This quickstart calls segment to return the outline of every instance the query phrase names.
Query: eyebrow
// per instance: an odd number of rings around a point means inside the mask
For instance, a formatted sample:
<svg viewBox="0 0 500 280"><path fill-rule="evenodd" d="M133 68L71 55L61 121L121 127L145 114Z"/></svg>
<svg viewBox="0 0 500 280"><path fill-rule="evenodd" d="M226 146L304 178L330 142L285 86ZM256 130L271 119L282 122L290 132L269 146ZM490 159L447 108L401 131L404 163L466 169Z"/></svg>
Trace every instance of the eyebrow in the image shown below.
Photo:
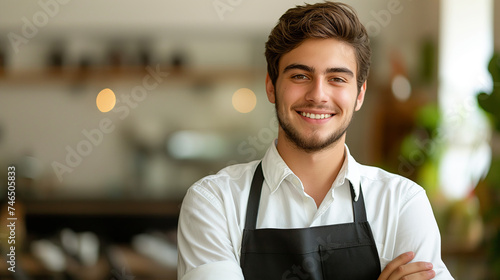
<svg viewBox="0 0 500 280"><path fill-rule="evenodd" d="M291 70L296 69L303 70L307 72L315 72L315 69L316 68L301 64L291 64L287 66L286 66L284 70L283 69L283 73L285 73Z"/></svg>
<svg viewBox="0 0 500 280"><path fill-rule="evenodd" d="M295 69L303 70L307 72L314 73L316 68L301 64L294 64L287 65L283 71L283 73L285 73L290 70ZM325 74L332 73L345 73L352 77L354 77L354 72L349 69L345 67L334 67L326 69Z"/></svg>

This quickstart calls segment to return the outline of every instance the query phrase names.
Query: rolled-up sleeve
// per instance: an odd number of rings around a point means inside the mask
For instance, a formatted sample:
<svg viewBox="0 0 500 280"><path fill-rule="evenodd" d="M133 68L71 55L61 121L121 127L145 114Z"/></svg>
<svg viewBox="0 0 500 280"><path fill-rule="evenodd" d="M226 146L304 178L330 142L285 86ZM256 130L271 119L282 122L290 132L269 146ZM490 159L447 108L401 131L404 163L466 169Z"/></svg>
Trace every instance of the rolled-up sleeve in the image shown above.
<svg viewBox="0 0 500 280"><path fill-rule="evenodd" d="M232 244L228 226L227 217L219 197L216 196L201 185L195 184L188 191L183 201L179 218L178 231L178 247L179 251L178 278L183 280L190 279L211 279L215 280L226 279L244 279L239 263L239 258L235 249Z"/></svg>

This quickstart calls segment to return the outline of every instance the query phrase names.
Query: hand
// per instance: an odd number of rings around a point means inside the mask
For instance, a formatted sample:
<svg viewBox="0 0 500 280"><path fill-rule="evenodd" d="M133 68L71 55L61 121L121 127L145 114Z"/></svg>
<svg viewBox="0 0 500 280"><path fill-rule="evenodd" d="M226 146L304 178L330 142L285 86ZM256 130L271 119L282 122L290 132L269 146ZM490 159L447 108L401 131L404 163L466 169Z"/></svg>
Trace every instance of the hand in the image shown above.
<svg viewBox="0 0 500 280"><path fill-rule="evenodd" d="M419 262L409 263L415 256L414 252L408 252L400 255L389 263L384 269L378 279L379 280L395 280L399 279L412 280L425 280L434 278L435 273L432 269L432 264L428 262Z"/></svg>

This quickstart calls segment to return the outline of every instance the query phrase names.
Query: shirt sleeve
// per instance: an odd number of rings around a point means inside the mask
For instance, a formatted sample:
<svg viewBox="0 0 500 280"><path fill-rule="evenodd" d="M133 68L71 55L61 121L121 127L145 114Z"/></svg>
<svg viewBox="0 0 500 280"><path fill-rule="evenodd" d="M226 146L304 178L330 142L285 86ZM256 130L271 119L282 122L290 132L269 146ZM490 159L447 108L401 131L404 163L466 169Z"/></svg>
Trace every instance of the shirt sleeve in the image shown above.
<svg viewBox="0 0 500 280"><path fill-rule="evenodd" d="M436 273L435 279L453 279L441 258L441 236L429 201L424 190L420 187L415 185L416 191L407 192L407 195L411 196L407 201L402 204L400 215L397 228L397 235L394 256L398 256L403 253L410 251L415 251L415 256L412 262L421 261L431 262Z"/></svg>
<svg viewBox="0 0 500 280"><path fill-rule="evenodd" d="M208 263L191 270L183 276L179 275L179 279L186 280L240 280L244 279L242 274L241 269L238 265L231 261L217 261L219 262Z"/></svg>
<svg viewBox="0 0 500 280"><path fill-rule="evenodd" d="M191 279L198 279L214 280L225 279L244 280L243 275L239 264L238 255L232 244L227 221L227 217L224 212L220 199L201 185L194 185L188 191L183 201L180 213L178 227L178 246L179 252L178 279L186 280Z"/></svg>

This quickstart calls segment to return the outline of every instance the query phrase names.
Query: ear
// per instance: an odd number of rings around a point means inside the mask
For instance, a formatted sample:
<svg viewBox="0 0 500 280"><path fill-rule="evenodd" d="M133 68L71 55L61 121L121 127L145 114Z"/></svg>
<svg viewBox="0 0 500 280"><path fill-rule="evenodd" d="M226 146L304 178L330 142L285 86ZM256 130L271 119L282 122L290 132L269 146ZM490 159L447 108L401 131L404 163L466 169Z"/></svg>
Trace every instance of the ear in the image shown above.
<svg viewBox="0 0 500 280"><path fill-rule="evenodd" d="M266 76L265 86L266 84L266 90L267 96L269 101L274 104L275 102L276 95L275 94L275 88L273 84L269 75L268 73Z"/></svg>
<svg viewBox="0 0 500 280"><path fill-rule="evenodd" d="M361 88L356 99L357 102L356 103L355 111L359 111L361 109L364 99L367 86L367 81L365 81L361 87Z"/></svg>

